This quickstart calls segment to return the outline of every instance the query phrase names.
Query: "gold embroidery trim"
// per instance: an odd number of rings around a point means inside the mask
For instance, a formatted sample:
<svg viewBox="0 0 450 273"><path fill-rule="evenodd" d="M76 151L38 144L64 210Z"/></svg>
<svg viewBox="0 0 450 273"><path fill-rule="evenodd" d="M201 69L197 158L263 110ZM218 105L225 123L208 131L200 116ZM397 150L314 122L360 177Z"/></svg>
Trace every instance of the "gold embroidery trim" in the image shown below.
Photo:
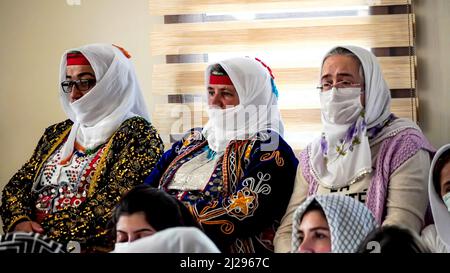
<svg viewBox="0 0 450 273"><path fill-rule="evenodd" d="M6 230L6 232L11 232L11 228L19 221L23 219L27 219L29 221L33 221L28 216L24 215L20 216L13 216L15 217L11 218L15 220L11 221L11 222L8 226ZM15 219L13 218L17 218Z"/></svg>
<svg viewBox="0 0 450 273"><path fill-rule="evenodd" d="M55 143L43 159L39 165L35 174L33 181L34 182L36 181L37 177L40 173L40 171L43 165L47 160L53 153L56 149L59 146L70 131L72 128L72 126L71 126L68 128L63 132Z"/></svg>
<svg viewBox="0 0 450 273"><path fill-rule="evenodd" d="M90 183L90 185L88 193L88 197L92 197L94 193L95 188L96 188L98 183L97 182L102 171L103 171L104 167L106 164L106 158L112 145L115 136L117 132L111 137L111 138L108 142L97 166L93 177Z"/></svg>
<svg viewBox="0 0 450 273"><path fill-rule="evenodd" d="M279 151L274 151L271 153L265 153L265 154L261 156L260 160L263 161L268 161L273 159L274 157L275 159L276 164L280 167L284 166L284 160L282 156L281 156Z"/></svg>

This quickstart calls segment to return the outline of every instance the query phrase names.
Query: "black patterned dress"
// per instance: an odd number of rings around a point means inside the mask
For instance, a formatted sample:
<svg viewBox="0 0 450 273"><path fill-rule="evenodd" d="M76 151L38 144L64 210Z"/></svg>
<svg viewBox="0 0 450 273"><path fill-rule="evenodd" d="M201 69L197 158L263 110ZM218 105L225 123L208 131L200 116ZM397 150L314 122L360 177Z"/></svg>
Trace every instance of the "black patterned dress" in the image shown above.
<svg viewBox="0 0 450 273"><path fill-rule="evenodd" d="M149 174L164 151L162 141L155 128L143 118L135 117L125 121L106 143L94 151L84 154L75 149L71 166L81 166L71 169L57 170L61 174L57 184L46 183L56 170L57 164L53 164L58 158L58 154L69 133L73 123L69 120L48 127L39 142L31 158L11 179L3 190L2 203L0 210L5 232L12 232L15 224L25 220L37 221L44 228L44 235L63 244L73 241L79 242L84 252L106 252L111 250L113 246L113 241L107 225L111 217L112 210L125 192L144 181L145 177Z"/></svg>

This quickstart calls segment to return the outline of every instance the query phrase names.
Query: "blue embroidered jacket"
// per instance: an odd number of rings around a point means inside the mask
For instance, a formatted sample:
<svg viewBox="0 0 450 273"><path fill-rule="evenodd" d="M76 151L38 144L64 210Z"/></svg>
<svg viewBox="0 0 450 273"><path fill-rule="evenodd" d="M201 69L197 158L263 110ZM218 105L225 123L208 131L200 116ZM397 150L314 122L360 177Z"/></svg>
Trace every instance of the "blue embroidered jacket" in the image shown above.
<svg viewBox="0 0 450 273"><path fill-rule="evenodd" d="M173 144L172 148L165 153L151 173L146 179L145 183L163 189L184 202L203 227L205 232L224 253L258 253L273 252L273 238L290 199L293 188L298 162L290 146L275 132L261 132L251 139L230 141L223 155L217 163L204 190L190 191L173 190L168 188L177 170L186 162L204 152L207 147L207 142L199 129L192 129L183 139Z"/></svg>

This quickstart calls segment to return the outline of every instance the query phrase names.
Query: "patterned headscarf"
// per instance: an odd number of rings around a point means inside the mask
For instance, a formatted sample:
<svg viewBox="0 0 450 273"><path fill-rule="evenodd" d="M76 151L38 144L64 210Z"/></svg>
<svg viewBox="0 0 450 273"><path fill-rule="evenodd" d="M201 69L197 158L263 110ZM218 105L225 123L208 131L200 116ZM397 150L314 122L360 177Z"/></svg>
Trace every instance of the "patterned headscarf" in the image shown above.
<svg viewBox="0 0 450 273"><path fill-rule="evenodd" d="M309 196L296 210L294 214L293 227L291 246L291 252L296 252L300 245L299 237L301 220L306 210L311 203L316 200L322 208L329 226L331 237L331 253L355 253L368 234L378 226L374 217L368 208L362 203L348 196L337 194L328 194L328 195Z"/></svg>

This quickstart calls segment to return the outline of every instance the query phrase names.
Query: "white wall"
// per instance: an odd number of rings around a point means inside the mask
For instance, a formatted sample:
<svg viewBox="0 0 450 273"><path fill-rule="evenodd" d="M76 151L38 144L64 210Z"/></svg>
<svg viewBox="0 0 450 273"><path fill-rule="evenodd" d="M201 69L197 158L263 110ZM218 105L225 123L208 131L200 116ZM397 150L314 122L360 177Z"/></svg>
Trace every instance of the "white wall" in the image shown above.
<svg viewBox="0 0 450 273"><path fill-rule="evenodd" d="M150 46L149 37L151 21L147 0L126 1L122 0L82 0L80 6L69 6L66 0L41 0L37 1L21 0L0 0L0 35L1 39L0 58L2 66L0 76L0 148L0 189L30 156L45 127L65 119L65 115L61 109L58 97L59 65L61 55L66 49L94 42L114 43L123 46L131 53L145 97L150 109L152 100L150 94L152 61L149 50Z"/></svg>
<svg viewBox="0 0 450 273"><path fill-rule="evenodd" d="M420 103L419 106L419 119L420 125L426 135L436 148L450 142L450 0L416 0L415 4L416 20L418 68L418 94Z"/></svg>
<svg viewBox="0 0 450 273"><path fill-rule="evenodd" d="M152 65L155 59L150 56L150 42L149 37L151 24L158 20L149 16L148 0L81 0L80 6L70 6L66 2L77 2L72 0L41 0L37 1L23 0L0 0L0 62L1 66L0 83L0 190L8 182L11 177L31 155L39 138L47 126L67 118L61 109L58 97L59 65L61 54L67 49L90 43L102 42L119 44L130 52L148 105L151 111L152 103L150 94Z"/></svg>

